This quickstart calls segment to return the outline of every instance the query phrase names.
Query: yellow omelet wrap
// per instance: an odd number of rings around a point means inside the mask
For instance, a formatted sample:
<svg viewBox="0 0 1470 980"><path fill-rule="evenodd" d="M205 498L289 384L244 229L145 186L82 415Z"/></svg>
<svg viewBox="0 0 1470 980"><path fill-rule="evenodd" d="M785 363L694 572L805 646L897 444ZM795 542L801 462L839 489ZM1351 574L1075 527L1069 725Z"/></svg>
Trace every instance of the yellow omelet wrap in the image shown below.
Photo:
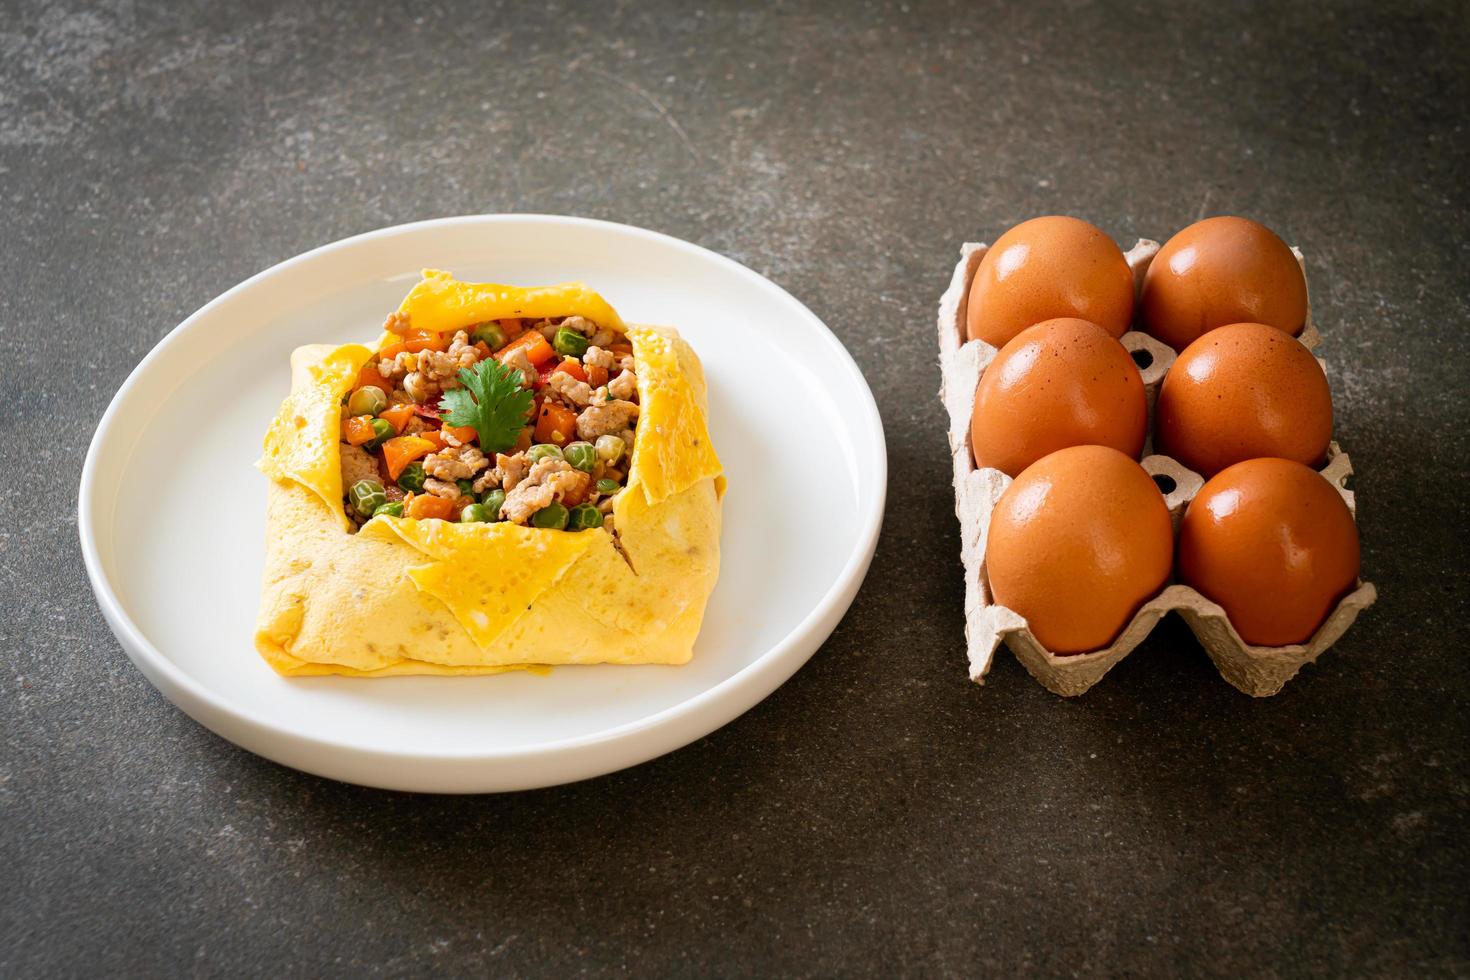
<svg viewBox="0 0 1470 980"><path fill-rule="evenodd" d="M723 476L707 430L707 398L702 368L692 349L673 329L624 324L600 296L580 284L530 289L460 282L430 269L401 305L414 328L443 333L498 318L582 315L626 335L634 353L641 409L626 488L614 501L614 534L603 528L571 532L500 523L462 523L378 516L355 533L343 510L339 442L342 401L373 351L362 345L300 347L291 355L292 389L266 434L260 469L268 477L266 554L255 646L279 674L377 677L413 674L480 674L531 666L593 663L676 664L687 663L718 573Z"/></svg>

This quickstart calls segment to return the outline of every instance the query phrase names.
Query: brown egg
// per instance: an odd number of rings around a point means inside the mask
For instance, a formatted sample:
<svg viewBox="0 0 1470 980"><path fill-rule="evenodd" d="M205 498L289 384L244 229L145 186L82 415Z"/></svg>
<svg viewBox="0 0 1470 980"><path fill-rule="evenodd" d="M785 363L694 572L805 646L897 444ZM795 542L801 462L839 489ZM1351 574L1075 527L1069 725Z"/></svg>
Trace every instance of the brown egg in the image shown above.
<svg viewBox="0 0 1470 980"><path fill-rule="evenodd" d="M1301 343L1272 327L1256 323L1237 323L1214 330L1189 345L1169 369L1159 392L1155 410L1155 437L1158 450L1208 478L1236 462L1261 457L1280 457L1315 467L1324 460L1332 430L1333 416L1328 380L1316 359Z"/></svg>
<svg viewBox="0 0 1470 980"><path fill-rule="evenodd" d="M1360 542L1350 511L1337 490L1318 473L1298 463L1280 459L1254 459L1233 465L1208 481L1192 501L1181 523L1177 567L1179 579L1224 608L1237 632L1247 644L1270 647L1307 642L1344 595L1355 587L1360 567Z"/></svg>
<svg viewBox="0 0 1470 980"><path fill-rule="evenodd" d="M1139 306L1143 330L1179 351L1205 333L1223 325L1246 321L1264 323L1296 336L1304 326L1307 309L1307 293L1304 275L1289 247L1269 229L1249 219L1221 215L1197 222L1174 235L1156 255L1145 274Z"/></svg>
<svg viewBox="0 0 1470 980"><path fill-rule="evenodd" d="M1013 477L1039 458L1072 445L1109 445L1136 460L1141 453L1147 429L1147 405L1141 374L1126 349L1104 329L1086 320L1059 317L1027 328L1005 345L984 372L977 389L970 431L977 466L993 467Z"/></svg>
<svg viewBox="0 0 1470 980"><path fill-rule="evenodd" d="M994 601L1024 616L1038 642L1058 655L1094 651L1108 646L1130 621L1139 607L1162 589L1169 574L1173 548L1170 516L1158 487L1138 463L1113 448L1080 445L1054 452L1026 468L1002 495L992 515L986 551L986 571Z"/></svg>
<svg viewBox="0 0 1470 980"><path fill-rule="evenodd" d="M1121 250L1106 234L1088 222L1063 215L1030 219L1006 231L984 255L970 287L967 306L967 336L1000 347L1032 324L1059 317L1078 317L1097 324L1114 336L1122 336L1131 323L1134 305L1134 279Z"/></svg>

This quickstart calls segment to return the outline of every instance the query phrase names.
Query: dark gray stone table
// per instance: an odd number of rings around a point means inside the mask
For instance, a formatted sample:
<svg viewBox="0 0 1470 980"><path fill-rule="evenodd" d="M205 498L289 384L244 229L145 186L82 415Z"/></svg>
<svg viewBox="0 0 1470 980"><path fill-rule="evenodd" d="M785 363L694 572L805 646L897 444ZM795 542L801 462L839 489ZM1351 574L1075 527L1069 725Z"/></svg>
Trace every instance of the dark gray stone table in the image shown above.
<svg viewBox="0 0 1470 980"><path fill-rule="evenodd" d="M811 974L1466 975L1470 934L1466 478L1470 328L1470 20L1462 3L1166 5L860 3L745 11L733 4L421 5L39 3L6 4L0 34L0 334L4 340L0 506L0 738L0 975ZM892 477L885 529L868 582L832 639L786 687L725 729L660 761L580 785L496 798L429 798L370 791L295 773L237 750L176 711L132 668L104 625L83 577L73 512L82 454L113 389L171 326L225 288L279 260L338 237L415 218L494 211L567 212L635 223L708 245L770 276L811 306L847 344L872 384L887 430ZM1261 218L1307 252L1343 442L1356 460L1366 570L1383 597L1337 648L1273 699L1253 702L1222 683L1181 622L1171 620L1087 697L1065 702L1045 692L1005 653L983 689L966 681L958 562L931 318L960 243L1050 211L1085 215L1127 243L1223 211Z"/></svg>

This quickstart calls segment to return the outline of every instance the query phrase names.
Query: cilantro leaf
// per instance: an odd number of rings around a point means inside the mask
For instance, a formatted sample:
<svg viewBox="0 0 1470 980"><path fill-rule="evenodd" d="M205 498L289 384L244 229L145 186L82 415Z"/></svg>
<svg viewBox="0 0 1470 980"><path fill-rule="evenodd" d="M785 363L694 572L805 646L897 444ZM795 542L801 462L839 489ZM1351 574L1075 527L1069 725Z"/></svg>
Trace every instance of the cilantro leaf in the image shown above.
<svg viewBox="0 0 1470 980"><path fill-rule="evenodd" d="M465 387L444 392L440 401L443 421L455 426L472 426L477 431L480 450L488 455L508 450L515 444L532 408L533 392L521 387L521 374L517 369L505 366L491 358L485 358L470 368L460 369L457 377Z"/></svg>

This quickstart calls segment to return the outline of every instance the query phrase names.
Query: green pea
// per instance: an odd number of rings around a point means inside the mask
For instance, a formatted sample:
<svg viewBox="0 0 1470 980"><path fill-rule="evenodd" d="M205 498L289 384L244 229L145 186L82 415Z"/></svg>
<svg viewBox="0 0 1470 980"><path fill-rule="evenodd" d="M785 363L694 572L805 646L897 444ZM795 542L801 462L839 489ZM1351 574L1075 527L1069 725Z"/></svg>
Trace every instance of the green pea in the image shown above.
<svg viewBox="0 0 1470 980"><path fill-rule="evenodd" d="M623 488L618 481L605 478L597 481L596 488L598 492L604 495L610 495L616 493Z"/></svg>
<svg viewBox="0 0 1470 980"><path fill-rule="evenodd" d="M397 480L398 485L404 490L419 493L423 491L426 475L423 465L415 460L402 470Z"/></svg>
<svg viewBox="0 0 1470 980"><path fill-rule="evenodd" d="M484 523L492 520L489 510L483 504L470 504L463 508L460 514L460 523Z"/></svg>
<svg viewBox="0 0 1470 980"><path fill-rule="evenodd" d="M349 499L357 513L364 518L372 516L377 507L388 502L383 487L377 480L360 480L352 485L348 493Z"/></svg>
<svg viewBox="0 0 1470 980"><path fill-rule="evenodd" d="M500 512L506 498L506 493L500 489L494 489L485 493L482 499L483 505L490 515L489 520L494 521L500 520Z"/></svg>
<svg viewBox="0 0 1470 980"><path fill-rule="evenodd" d="M367 443L364 448L371 450L379 448L383 442L395 436L397 432L389 421L379 418L373 418L370 423L375 433L375 438Z"/></svg>
<svg viewBox="0 0 1470 980"><path fill-rule="evenodd" d="M614 465L621 459L626 449L625 441L619 437L611 435L604 435L597 438L595 445L598 455L605 464Z"/></svg>
<svg viewBox="0 0 1470 980"><path fill-rule="evenodd" d="M585 354L589 346L589 340L579 331L563 326L556 331L553 343L554 349L561 355L580 357Z"/></svg>
<svg viewBox="0 0 1470 980"><path fill-rule="evenodd" d="M470 336L471 342L482 341L493 351L503 347L507 341L505 333L497 323L491 322L486 322L475 327Z"/></svg>
<svg viewBox="0 0 1470 980"><path fill-rule="evenodd" d="M400 501L382 504L373 511L372 517L383 516L402 517L404 512L404 504Z"/></svg>
<svg viewBox="0 0 1470 980"><path fill-rule="evenodd" d="M459 479L456 483L462 495L467 496L473 496L473 485L471 481L467 479Z"/></svg>
<svg viewBox="0 0 1470 980"><path fill-rule="evenodd" d="M567 529L571 531L577 531L600 527L603 523L603 515L595 506L588 504L581 504L572 508L569 514Z"/></svg>
<svg viewBox="0 0 1470 980"><path fill-rule="evenodd" d="M349 413L354 416L376 416L388 407L388 398L386 394L380 387L370 385L359 388L352 393L347 402Z"/></svg>
<svg viewBox="0 0 1470 980"><path fill-rule="evenodd" d="M530 522L534 527L549 529L565 529L569 518L568 510L560 503L554 502L549 505L535 512L530 518Z"/></svg>
<svg viewBox="0 0 1470 980"><path fill-rule="evenodd" d="M560 459L564 458L562 450L557 446L549 444L538 444L531 447L527 452L527 458L534 463L546 458L555 458Z"/></svg>
<svg viewBox="0 0 1470 980"><path fill-rule="evenodd" d="M573 442L564 447L562 452L566 461L575 468L590 473L595 467L598 461L598 453L591 443L583 442Z"/></svg>

